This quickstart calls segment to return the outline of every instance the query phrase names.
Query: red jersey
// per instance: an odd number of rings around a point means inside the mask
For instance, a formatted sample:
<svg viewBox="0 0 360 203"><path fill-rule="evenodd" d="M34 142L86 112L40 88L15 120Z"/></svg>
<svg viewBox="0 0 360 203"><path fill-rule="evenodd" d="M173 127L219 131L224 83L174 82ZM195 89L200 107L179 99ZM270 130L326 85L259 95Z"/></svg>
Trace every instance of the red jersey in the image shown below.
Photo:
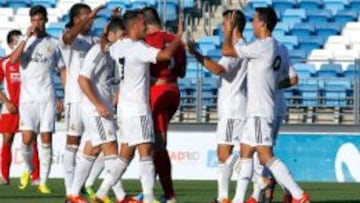
<svg viewBox="0 0 360 203"><path fill-rule="evenodd" d="M186 67L186 55L185 48L182 43L177 49L174 55L173 60L173 64L171 64L171 61L163 62L159 62L156 64L152 64L150 68L150 74L152 78L161 79L168 81L176 81L177 77L179 76L179 72L183 72ZM175 35L161 31L160 31L150 34L145 37L145 42L149 45L156 48L160 49L164 49L169 43L175 39Z"/></svg>
<svg viewBox="0 0 360 203"><path fill-rule="evenodd" d="M12 64L9 59L7 57L0 59L0 81L3 85L3 91L8 99L17 106L18 106L19 102L20 90L20 85L21 81L20 76L20 63ZM2 108L2 112L0 113L4 114L9 113L6 108Z"/></svg>

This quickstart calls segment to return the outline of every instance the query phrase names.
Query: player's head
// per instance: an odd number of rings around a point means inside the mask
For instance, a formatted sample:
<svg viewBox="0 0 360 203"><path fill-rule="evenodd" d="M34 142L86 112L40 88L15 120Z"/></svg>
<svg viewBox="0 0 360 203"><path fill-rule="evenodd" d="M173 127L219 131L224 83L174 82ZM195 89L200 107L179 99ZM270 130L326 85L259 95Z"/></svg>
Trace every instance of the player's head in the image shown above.
<svg viewBox="0 0 360 203"><path fill-rule="evenodd" d="M227 10L223 12L223 17L224 19L228 18L233 14L231 13L235 13L235 25L234 32L242 33L245 27L246 21L245 15L239 10Z"/></svg>
<svg viewBox="0 0 360 203"><path fill-rule="evenodd" d="M128 35L132 35L132 37L136 37L137 39L141 39L145 37L145 29L146 31L144 16L141 10L128 10L130 11L126 11L122 18L126 32Z"/></svg>
<svg viewBox="0 0 360 203"><path fill-rule="evenodd" d="M91 9L87 4L81 3L76 3L71 7L69 15L70 19L69 23L66 24L67 29L68 28L72 28L72 27L77 25L80 21L87 17L88 13L89 15L91 11ZM83 27L82 33L86 33L90 31L92 24L92 20L88 20L90 21Z"/></svg>
<svg viewBox="0 0 360 203"><path fill-rule="evenodd" d="M8 32L7 37L7 42L8 46L12 51L15 48L19 41L19 38L20 40L22 34L20 30L12 30Z"/></svg>
<svg viewBox="0 0 360 203"><path fill-rule="evenodd" d="M113 17L109 22L107 26L106 33L105 32L108 41L111 43L115 42L116 41L122 37L124 33L124 28L122 20L118 17Z"/></svg>
<svg viewBox="0 0 360 203"><path fill-rule="evenodd" d="M259 7L255 9L256 13L255 11L254 17L252 23L253 28L254 32L254 34L257 38L262 33L267 32L270 34L271 34L275 27L277 23L278 19L277 15L275 11L272 7Z"/></svg>
<svg viewBox="0 0 360 203"><path fill-rule="evenodd" d="M146 26L152 25L161 28L162 26L161 20L159 15L156 9L152 7L146 7L142 9L142 13L143 11Z"/></svg>
<svg viewBox="0 0 360 203"><path fill-rule="evenodd" d="M40 33L44 33L45 31L45 24L46 24L48 20L47 15L47 11L45 7L40 5L32 6L29 12L31 23L31 24L35 29L35 33L39 34Z"/></svg>

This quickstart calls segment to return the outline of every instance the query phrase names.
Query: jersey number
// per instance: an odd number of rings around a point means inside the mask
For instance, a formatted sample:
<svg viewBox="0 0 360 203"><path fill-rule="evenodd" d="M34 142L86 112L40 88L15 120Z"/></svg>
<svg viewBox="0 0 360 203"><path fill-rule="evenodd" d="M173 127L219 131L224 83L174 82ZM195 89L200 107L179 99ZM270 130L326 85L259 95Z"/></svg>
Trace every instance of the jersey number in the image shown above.
<svg viewBox="0 0 360 203"><path fill-rule="evenodd" d="M279 70L281 66L282 60L280 56L276 56L275 58L272 66L274 71L278 71Z"/></svg>
<svg viewBox="0 0 360 203"><path fill-rule="evenodd" d="M121 73L120 79L123 80L124 80L124 74L125 62L125 58L123 57L124 58L119 58L118 63L119 61L120 67L120 75Z"/></svg>

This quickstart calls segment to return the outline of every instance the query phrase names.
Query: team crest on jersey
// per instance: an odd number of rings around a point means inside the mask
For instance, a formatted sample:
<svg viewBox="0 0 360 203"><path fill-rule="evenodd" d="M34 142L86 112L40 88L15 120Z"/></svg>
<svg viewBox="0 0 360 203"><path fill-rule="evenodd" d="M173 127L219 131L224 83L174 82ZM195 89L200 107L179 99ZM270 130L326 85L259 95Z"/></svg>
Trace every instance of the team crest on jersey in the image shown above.
<svg viewBox="0 0 360 203"><path fill-rule="evenodd" d="M75 131L76 129L75 124L73 124L70 126L70 130L71 130Z"/></svg>

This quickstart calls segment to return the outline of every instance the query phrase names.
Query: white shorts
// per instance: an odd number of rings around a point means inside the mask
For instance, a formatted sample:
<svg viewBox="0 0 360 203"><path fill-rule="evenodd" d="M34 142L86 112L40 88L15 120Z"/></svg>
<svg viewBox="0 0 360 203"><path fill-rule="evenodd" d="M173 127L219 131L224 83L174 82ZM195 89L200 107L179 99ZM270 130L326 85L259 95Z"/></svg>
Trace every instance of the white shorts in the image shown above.
<svg viewBox="0 0 360 203"><path fill-rule="evenodd" d="M35 102L26 102L20 103L19 108L20 123L19 124L19 130L24 131L34 131L35 133L46 132L54 132L55 128L56 110L56 106L55 101L37 102L33 101Z"/></svg>
<svg viewBox="0 0 360 203"><path fill-rule="evenodd" d="M108 118L101 117L97 112L93 111L86 110L82 110L82 117L84 128L84 136L87 141L90 141L93 146L97 146L102 144L111 142L116 141L116 133L115 122L113 119L113 115L111 115L108 120Z"/></svg>
<svg viewBox="0 0 360 203"><path fill-rule="evenodd" d="M255 147L256 146L272 146L273 144L273 122L275 122L271 119L264 118L258 117L251 117L247 119L243 135L241 139L241 143L251 146Z"/></svg>
<svg viewBox="0 0 360 203"><path fill-rule="evenodd" d="M130 146L133 146L145 143L153 143L154 141L154 133L152 116L150 115L142 115L144 116L126 117L119 117L118 119L120 139L122 143L126 143Z"/></svg>
<svg viewBox="0 0 360 203"><path fill-rule="evenodd" d="M245 120L237 119L232 119L228 118L230 119L221 119L218 121L216 134L217 132L217 143L220 144L231 145L235 145L240 144L241 136L242 136L245 124Z"/></svg>
<svg viewBox="0 0 360 203"><path fill-rule="evenodd" d="M74 136L78 137L82 135L84 128L81 116L81 107L79 102L72 102L74 103L69 103L65 105L65 113L66 131L67 135Z"/></svg>

